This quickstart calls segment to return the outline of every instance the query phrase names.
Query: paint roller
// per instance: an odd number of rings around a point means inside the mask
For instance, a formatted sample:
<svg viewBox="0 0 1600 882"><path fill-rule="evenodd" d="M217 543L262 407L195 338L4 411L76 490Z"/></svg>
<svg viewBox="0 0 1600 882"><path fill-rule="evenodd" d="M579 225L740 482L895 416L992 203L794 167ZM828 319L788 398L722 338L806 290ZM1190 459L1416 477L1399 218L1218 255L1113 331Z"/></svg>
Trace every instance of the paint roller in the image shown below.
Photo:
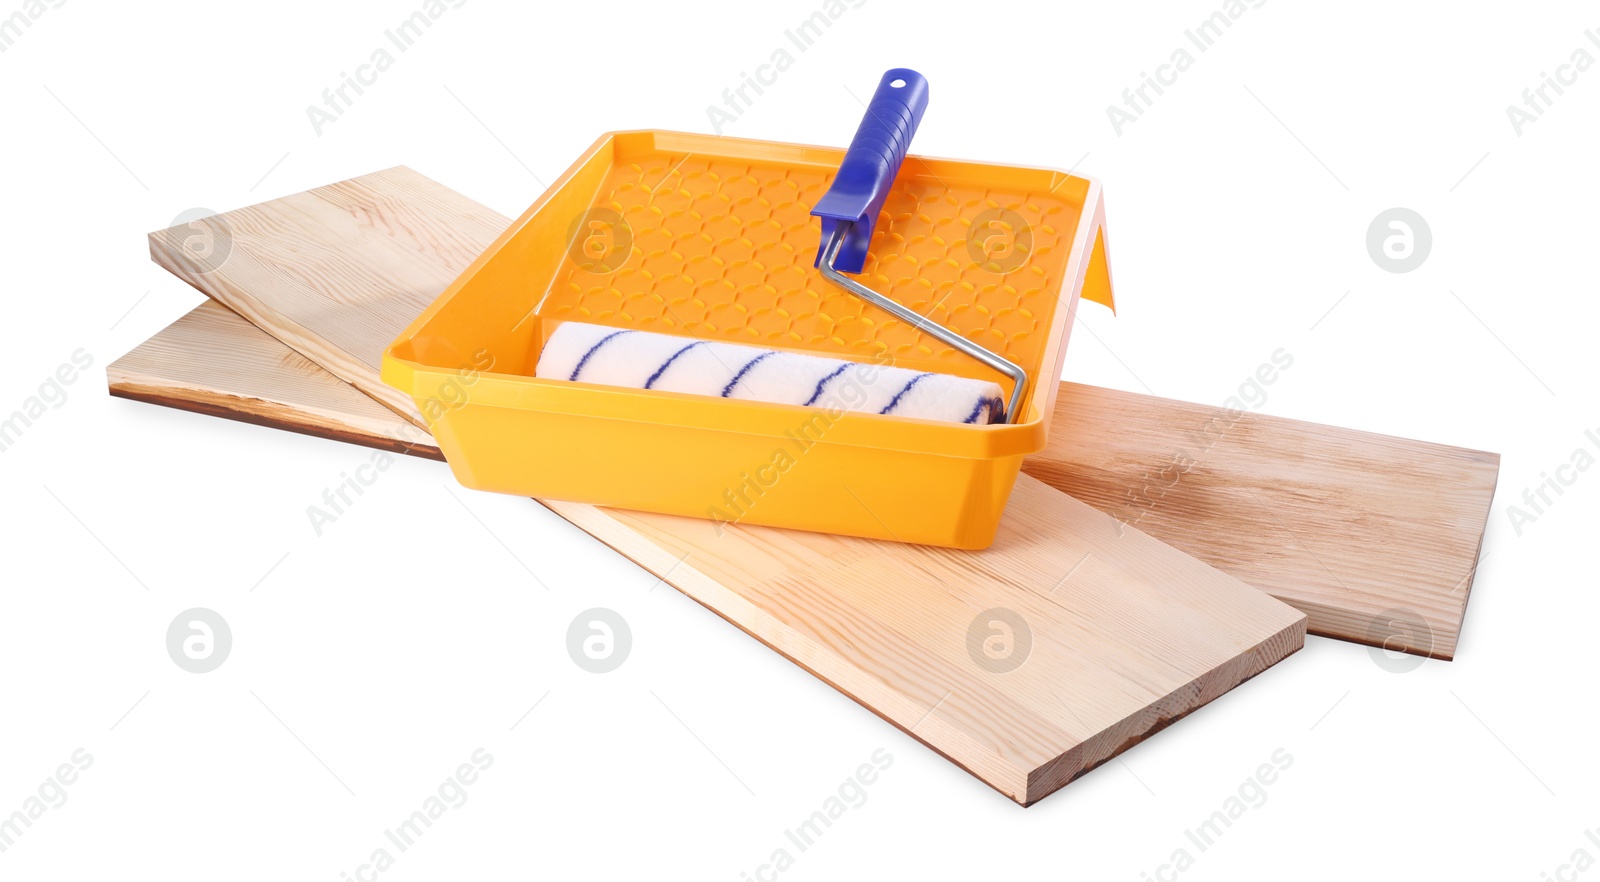
<svg viewBox="0 0 1600 882"><path fill-rule="evenodd" d="M950 375L577 322L566 322L556 327L546 342L536 368L535 377L645 389L980 425L1017 420L1027 374L1012 362L843 275L862 271L876 221L928 102L927 79L907 68L886 71L829 189L810 213L823 223L816 265L828 281L1012 379L1013 389L1008 405L998 383Z"/></svg>
<svg viewBox="0 0 1600 882"><path fill-rule="evenodd" d="M973 424L999 422L1005 408L998 383L942 374L734 344L575 322L563 322L549 336L535 370L540 378L786 404Z"/></svg>

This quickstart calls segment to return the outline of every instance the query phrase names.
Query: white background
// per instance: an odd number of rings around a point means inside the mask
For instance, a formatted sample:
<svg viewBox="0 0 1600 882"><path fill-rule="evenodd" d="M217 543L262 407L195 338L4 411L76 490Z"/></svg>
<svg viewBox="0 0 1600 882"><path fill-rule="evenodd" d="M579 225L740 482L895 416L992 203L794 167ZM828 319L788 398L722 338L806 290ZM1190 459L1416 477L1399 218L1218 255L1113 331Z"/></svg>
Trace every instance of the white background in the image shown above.
<svg viewBox="0 0 1600 882"><path fill-rule="evenodd" d="M821 3L467 4L451 9L320 137L305 114L421 3L70 3L46 10L0 57L0 261L5 277L0 416L20 406L80 347L94 364L0 459L0 816L16 810L79 747L95 761L0 857L2 878L342 878L479 747L495 763L382 878L751 878L784 837L880 747L894 764L782 878L1153 878L1180 846L1195 860L1178 878L1556 878L1600 821L1594 744L1597 473L1586 473L1518 536L1506 509L1600 430L1595 393L1599 71L1587 71L1518 135L1504 110L1600 30L1593 5L1263 4L1241 18L1120 136L1105 113L1220 3L904 4L872 0L845 12L725 133L766 139L845 144L882 70L903 64L928 75L933 100L913 149L924 154L1073 168L1105 182L1119 316L1086 304L1066 364L1070 380L1219 404L1280 346L1294 355L1262 411L1503 453L1501 479L1457 661L1390 673L1362 647L1325 639L1026 811L531 501L460 490L440 463L402 460L319 538L305 509L372 454L357 447L107 398L102 369L202 299L148 261L145 234L195 206L223 210L404 163L511 216L520 212L603 130L652 127L710 132L707 112ZM564 650L567 623L589 607L614 608L632 625L633 653L614 674L581 672ZM233 627L232 655L212 674L182 672L164 650L167 623L194 605L218 610ZM1432 228L1433 252L1416 272L1386 273L1366 252L1368 223L1394 205L1416 209ZM1295 761L1214 847L1200 853L1184 838L1280 748Z"/></svg>

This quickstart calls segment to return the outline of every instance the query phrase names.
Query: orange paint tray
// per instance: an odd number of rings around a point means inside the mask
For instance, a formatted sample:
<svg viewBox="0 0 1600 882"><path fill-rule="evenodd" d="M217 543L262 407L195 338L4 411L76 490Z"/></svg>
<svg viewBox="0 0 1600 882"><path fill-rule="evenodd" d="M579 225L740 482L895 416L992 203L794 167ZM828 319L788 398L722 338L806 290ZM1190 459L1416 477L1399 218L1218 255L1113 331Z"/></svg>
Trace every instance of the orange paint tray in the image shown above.
<svg viewBox="0 0 1600 882"><path fill-rule="evenodd" d="M909 418L534 378L543 342L558 322L579 321L993 380L1010 393L1012 381L826 282L813 265L821 233L810 212L841 165L841 149L657 131L605 134L385 351L382 377L414 398L460 483L478 489L715 519L963 548L989 546L1024 457L1043 448L1072 319L1081 296L1111 306L1101 187L1091 179L1051 170L907 156L884 203L859 282L1022 366L1029 380L1014 424L960 425Z"/></svg>

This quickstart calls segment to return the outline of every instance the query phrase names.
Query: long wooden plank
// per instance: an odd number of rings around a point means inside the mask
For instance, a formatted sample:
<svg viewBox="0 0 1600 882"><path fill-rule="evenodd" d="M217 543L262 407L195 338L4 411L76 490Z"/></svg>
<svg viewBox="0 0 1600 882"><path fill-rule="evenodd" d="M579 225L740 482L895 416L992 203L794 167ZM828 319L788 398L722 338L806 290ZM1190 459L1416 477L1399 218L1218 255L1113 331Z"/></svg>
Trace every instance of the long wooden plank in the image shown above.
<svg viewBox="0 0 1600 882"><path fill-rule="evenodd" d="M380 381L377 372L383 350L508 226L511 220L407 168L398 167L149 234L151 259L206 294L278 337L316 363L420 426L426 427L409 396ZM259 292L272 292L270 305L260 299Z"/></svg>
<svg viewBox="0 0 1600 882"><path fill-rule="evenodd" d="M1029 804L1291 653L1303 643L1304 617L1295 610L1026 476L1020 478L995 546L978 554L783 530L717 527L712 522L548 502L554 510L1019 802ZM434 248L427 218L406 200L412 190L437 198L437 185L399 168L221 218L230 227L231 255L193 277L230 299L248 302L260 322L312 359L376 383L377 350L364 366L331 353L359 353L375 322L408 323L410 316L374 304L426 284L456 250ZM113 377L142 375L147 392L159 353L146 352L113 367ZM1006 629L1031 635L1031 644L991 640ZM345 226L384 229L385 244ZM358 329L345 334L340 318L353 312ZM325 404L331 388L319 381L312 392ZM279 303L298 318L279 320ZM305 203L308 196L340 210Z"/></svg>
<svg viewBox="0 0 1600 882"><path fill-rule="evenodd" d="M1498 455L1066 383L1056 401L1049 447L1026 462L1025 472L1297 607L1308 615L1310 633L1453 659L1498 472ZM248 291L258 284L272 286L278 332L293 345L315 347L319 361L399 413L418 419L410 401L368 371L396 329L403 328L510 220L420 175L396 169L227 214L208 223L151 234L153 259L248 317L263 319ZM341 308L339 338L308 341L305 328L326 320L329 308ZM406 261L406 275L386 275L390 257ZM195 246L211 246L203 259L188 256ZM308 223L320 230L315 241L305 236ZM236 253L236 236L249 245ZM207 393L190 385L199 402ZM374 254L365 262L349 255Z"/></svg>
<svg viewBox="0 0 1600 882"><path fill-rule="evenodd" d="M1304 642L1302 615L1034 480L1022 478L995 548L977 554L761 528L733 529L719 537L710 522L550 502L545 505L1007 794L1027 805L1297 649ZM119 396L436 458L439 451L406 421L217 303L203 305L107 368L111 392ZM979 615L999 608L1021 615L1032 641L1021 666L1006 672L1004 661L979 661L971 635L978 620L980 638L1000 633Z"/></svg>

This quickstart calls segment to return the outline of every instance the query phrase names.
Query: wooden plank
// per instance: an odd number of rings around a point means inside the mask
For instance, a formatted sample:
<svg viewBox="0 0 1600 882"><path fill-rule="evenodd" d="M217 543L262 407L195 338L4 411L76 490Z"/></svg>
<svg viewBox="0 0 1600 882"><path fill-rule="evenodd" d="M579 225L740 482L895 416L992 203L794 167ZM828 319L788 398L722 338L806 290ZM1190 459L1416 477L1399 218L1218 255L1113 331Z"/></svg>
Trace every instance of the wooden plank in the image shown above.
<svg viewBox="0 0 1600 882"><path fill-rule="evenodd" d="M974 553L762 528L732 528L719 535L710 521L610 510L572 503L544 502L548 507L1019 802L1028 805L1301 647L1304 616L1034 480L1021 478L994 548ZM205 304L107 368L112 394L435 458L439 451L426 441L394 446L403 421L370 398L300 357L279 341L219 305ZM1033 638L1024 663L1010 672L974 657L970 634L980 614L997 608L1017 612ZM995 633L984 619L979 636Z"/></svg>
<svg viewBox="0 0 1600 882"><path fill-rule="evenodd" d="M558 501L544 504L1019 802L1029 804L1292 652L1304 642L1302 615L1036 481L1023 477L993 549L973 553L761 528L732 528L719 535L710 521L617 511ZM357 390L302 359L285 345L219 305L206 304L112 364L107 371L113 394L426 456L439 455L426 441L394 446L403 420ZM1020 615L1033 639L1024 664L1005 672L974 657L969 634L980 614L998 607Z"/></svg>
<svg viewBox="0 0 1600 882"><path fill-rule="evenodd" d="M977 554L792 531L716 526L713 522L549 502L555 511L1009 796L1028 805L1291 653L1303 644L1304 615L1227 576L1024 475L1019 481L995 547ZM305 355L351 372L369 386L377 381L377 352L363 366L350 357L379 320L405 325L411 316L371 306L389 290L401 297L439 275L439 264L459 258L454 249L435 249L427 218L406 203L410 189L437 196L437 186L401 168L341 185L327 198L344 208L330 213L300 199L294 211L277 205L262 212L270 224L232 213L212 222L229 226L231 256L190 278L249 306L276 336L290 337ZM999 662L982 652L982 641L1010 617L1032 642ZM155 349L134 357L147 391L161 348L182 349L166 332ZM343 230L323 237L322 226L380 227L402 247L371 246L371 235ZM324 250L337 250L338 274L319 275L285 264L335 262ZM276 307L281 296L298 318L280 321ZM346 335L340 321L359 312L361 327ZM317 307L309 280L331 288ZM324 405L331 389L320 379L310 384ZM226 358L236 347L208 346L212 358ZM294 248L259 242L292 235ZM151 238L164 240L182 248L182 239L172 232ZM180 397L177 382L162 392L169 401ZM166 252L176 265L189 260L180 250ZM120 360L112 377L135 374ZM289 397L279 379L275 404ZM166 360L203 359L183 353ZM1004 660L1026 659L1012 670ZM192 323L177 331L193 337Z"/></svg>
<svg viewBox="0 0 1600 882"><path fill-rule="evenodd" d="M443 461L443 456L429 434L331 374L215 301L208 301L106 368L110 390L115 396Z"/></svg>
<svg viewBox="0 0 1600 882"><path fill-rule="evenodd" d="M1026 462L1023 471L1308 613L1309 632L1448 660L1454 656L1498 475L1499 455L1274 417L1065 383L1058 398L1048 448Z"/></svg>
<svg viewBox="0 0 1600 882"><path fill-rule="evenodd" d="M1056 402L1049 447L1026 462L1025 472L1307 612L1311 633L1447 659L1454 656L1498 473L1498 455L1097 388L1063 383ZM444 288L510 220L407 169L394 169L234 212L209 223L151 234L153 259L246 316L261 318L248 291L255 285L272 285L280 334L395 411L419 420L411 402L361 366L374 364L386 342ZM205 260L186 257L186 243L195 237L237 244ZM341 333L337 339L308 339L305 329L324 320L336 309ZM406 275L387 275L388 258L408 259ZM349 255L370 252L383 257L366 266ZM192 410L207 394L192 385ZM318 237L307 238L305 224L319 224Z"/></svg>
<svg viewBox="0 0 1600 882"><path fill-rule="evenodd" d="M296 350L421 427L424 423L409 397L379 380L374 367L391 341L508 226L507 218L407 168L398 167L149 234L151 259L260 327L267 328ZM270 315L252 293L266 290L273 293Z"/></svg>

